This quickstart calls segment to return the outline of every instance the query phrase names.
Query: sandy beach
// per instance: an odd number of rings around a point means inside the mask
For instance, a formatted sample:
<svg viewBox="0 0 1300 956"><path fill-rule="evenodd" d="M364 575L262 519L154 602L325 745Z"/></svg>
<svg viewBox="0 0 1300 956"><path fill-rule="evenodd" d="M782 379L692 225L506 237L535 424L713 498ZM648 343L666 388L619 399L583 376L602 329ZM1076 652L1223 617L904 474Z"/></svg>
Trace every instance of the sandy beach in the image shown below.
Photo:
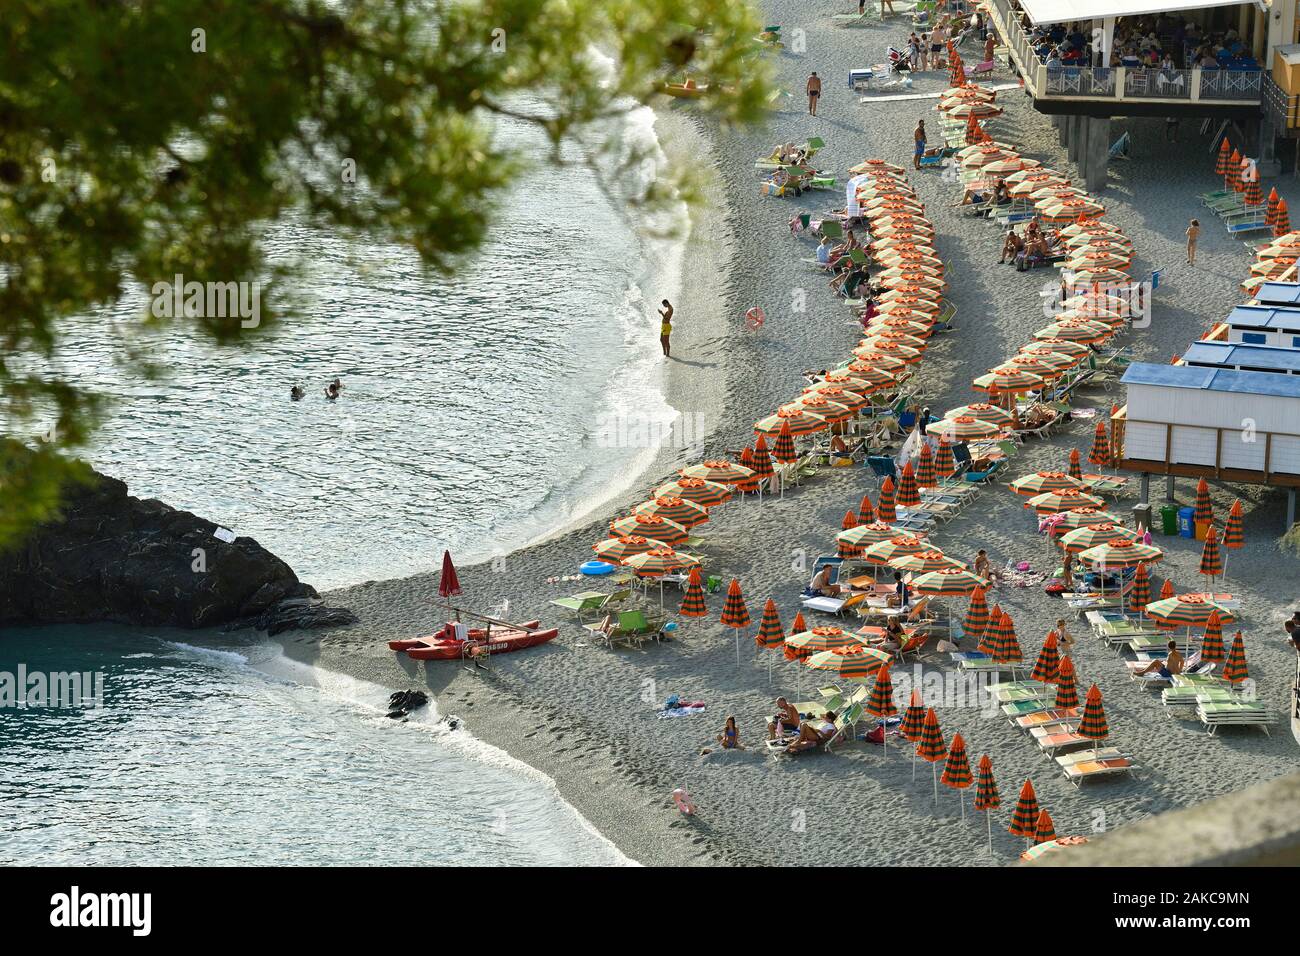
<svg viewBox="0 0 1300 956"><path fill-rule="evenodd" d="M1167 718L1157 694L1130 682L1121 660L1072 620L1080 688L1095 682L1103 692L1113 743L1136 756L1135 775L1072 788L1023 733L971 703L937 709L945 737L962 733L973 761L989 754L1002 792L989 855L984 821L945 787L933 801L929 768L913 772L909 752L853 742L832 753L788 759L763 754L763 723L777 693L814 692L815 673L753 645L753 625L741 633L738 665L733 632L717 623L723 595L709 595L710 618L684 622L675 640L632 650L595 647L573 618L548 602L588 588L573 576L613 517L625 513L680 467L749 443L754 422L800 392L802 371L839 364L857 341L859 328L806 259L814 244L788 232L790 216L843 205L843 191L776 200L760 197L753 162L778 142L826 139L818 164L837 174L871 156L905 166L932 222L958 312L955 331L935 338L909 388L937 412L978 399L969 382L1024 344L1045 323L1038 291L1056 272L996 265L1001 240L996 225L959 214L960 187L933 171L911 172L911 129L934 116L935 100L915 97L947 88L946 73L919 74L909 92L862 105L844 83L848 69L882 61L887 44L903 45L910 15L847 29L795 0L766 0L766 21L806 34L802 53L776 53L780 84L790 91L767 130L721 130L694 117L688 103L664 103L657 129L670 157L716 170L710 208L697 210L668 373L668 400L695 423L699 443L662 449L649 474L597 519L490 563L460 569L464 606L486 611L508 599L511 618L563 623L559 639L540 648L494 658L485 674L452 663L415 663L385 647L388 640L426 633L442 622L434 574L362 584L326 596L356 612L363 623L344 630L281 635L287 655L393 688L424 687L472 733L549 775L569 802L627 855L647 865L734 864L1002 865L1014 861L1024 842L1004 832L1020 784L1031 778L1060 835L1097 833L1295 771L1300 754L1285 722L1295 660L1279 624L1299 602L1300 560L1280 549L1285 496L1253 487L1212 487L1218 517L1237 496L1244 502L1247 546L1229 555L1226 587L1243 600L1241 627L1257 691L1277 718L1272 735L1231 727L1210 738L1200 724ZM1132 159L1113 162L1102 202L1135 243L1134 277L1164 270L1151 327L1121 335L1138 360L1167 361L1244 299L1238 287L1251 263L1245 248L1200 207L1198 195L1217 186L1208 136L1184 123L1177 144L1166 143L1162 120L1117 120L1111 138L1130 131ZM877 488L867 468L827 469L780 499L732 501L701 529L709 573L740 580L755 625L767 597L775 599L788 629L808 574L798 560L831 553L843 513ZM986 547L996 566L1012 558L1046 570L1050 555L1020 499L1000 484L981 490L978 502L932 535L939 548L966 561ZM1006 90L992 131L1042 163L1073 173L1049 120L1018 90ZM1025 654L1034 655L1064 607L1038 585L989 592L1012 615ZM1009 478L1048 466L1063 469L1073 446L1087 452L1092 426L1079 420L1047 440L1026 441L1011 464ZM1156 536L1166 553L1153 578L1171 577L1179 591L1202 591L1199 541ZM700 755L732 713L749 749ZM655 712L671 693L708 703L702 715L659 720ZM807 115L801 90L811 69L825 79L819 117ZM1204 226L1197 265L1184 264L1183 229L1198 214ZM1123 389L1082 391L1074 406L1108 410ZM669 793L687 786L700 811L688 819L673 810ZM921 659L921 675L953 669L932 650ZM745 328L743 312L762 305L768 320L758 332ZM1266 181L1293 204L1300 196L1295 179ZM1194 483L1183 479L1176 488L1179 504L1191 504ZM1162 504L1164 482L1152 480L1152 500ZM1136 500L1131 493L1112 508L1124 514ZM1014 81L1003 64L992 82ZM682 595L668 590L669 611ZM809 308L791 311L803 293Z"/></svg>

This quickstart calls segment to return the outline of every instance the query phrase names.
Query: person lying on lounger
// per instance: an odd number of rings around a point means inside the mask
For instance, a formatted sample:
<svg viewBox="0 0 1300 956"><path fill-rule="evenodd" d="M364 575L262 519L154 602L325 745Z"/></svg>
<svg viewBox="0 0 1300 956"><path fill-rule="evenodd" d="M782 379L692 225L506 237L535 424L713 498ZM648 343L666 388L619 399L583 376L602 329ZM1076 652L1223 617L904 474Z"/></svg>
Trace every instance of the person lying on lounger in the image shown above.
<svg viewBox="0 0 1300 956"><path fill-rule="evenodd" d="M840 595L841 586L830 582L831 570L831 565L823 565L817 572L812 579L809 586L809 590L813 595L834 597Z"/></svg>
<svg viewBox="0 0 1300 956"><path fill-rule="evenodd" d="M1140 671L1140 675L1146 675L1154 671L1158 672L1161 677L1167 680L1171 679L1173 675L1182 673L1184 659L1177 649L1176 641L1170 640L1168 644L1168 655L1163 661L1159 660L1153 661L1145 668Z"/></svg>
<svg viewBox="0 0 1300 956"><path fill-rule="evenodd" d="M767 725L768 740L776 739L778 725L783 728L797 729L801 722L800 714L785 697L781 696L776 699L776 711Z"/></svg>
<svg viewBox="0 0 1300 956"><path fill-rule="evenodd" d="M835 712L829 710L822 719L802 722L799 727L799 737L786 746L787 752L800 752L822 746L832 737L836 730L834 722L837 716Z"/></svg>
<svg viewBox="0 0 1300 956"><path fill-rule="evenodd" d="M968 205L981 205L991 199L992 193L987 184L981 180L966 187L961 200L957 203L952 204L953 207Z"/></svg>

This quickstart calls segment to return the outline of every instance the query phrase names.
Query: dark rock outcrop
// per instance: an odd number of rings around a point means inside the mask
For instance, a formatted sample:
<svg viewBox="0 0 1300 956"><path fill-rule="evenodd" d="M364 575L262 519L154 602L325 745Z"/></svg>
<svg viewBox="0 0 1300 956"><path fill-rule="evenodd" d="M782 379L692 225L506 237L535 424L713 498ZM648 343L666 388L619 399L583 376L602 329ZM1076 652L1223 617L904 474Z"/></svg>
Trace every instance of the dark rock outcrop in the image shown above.
<svg viewBox="0 0 1300 956"><path fill-rule="evenodd" d="M173 627L256 626L275 633L292 628L334 626L357 622L349 610L324 606L313 587L301 582L286 563L246 536L225 542L214 535L219 525L156 501L131 497L123 481L95 473L91 482L65 488L61 519L42 525L20 545L0 553L0 626L106 622Z"/></svg>

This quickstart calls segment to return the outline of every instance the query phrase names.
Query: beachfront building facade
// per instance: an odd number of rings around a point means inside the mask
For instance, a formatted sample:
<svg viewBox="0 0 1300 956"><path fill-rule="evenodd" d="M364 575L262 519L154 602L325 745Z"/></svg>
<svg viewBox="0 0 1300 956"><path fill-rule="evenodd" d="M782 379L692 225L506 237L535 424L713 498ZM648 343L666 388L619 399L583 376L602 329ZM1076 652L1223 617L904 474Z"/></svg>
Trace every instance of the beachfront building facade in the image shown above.
<svg viewBox="0 0 1300 956"><path fill-rule="evenodd" d="M1149 475L1164 474L1171 484L1176 476L1207 478L1285 488L1288 494L1287 528L1296 520L1296 489L1300 487L1300 303L1300 283L1264 283L1250 305L1238 307L1204 339L1192 344L1174 364L1133 363L1121 379L1127 390L1127 404L1115 414L1112 429L1120 466L1142 474L1142 501L1148 501Z"/></svg>
<svg viewBox="0 0 1300 956"><path fill-rule="evenodd" d="M1112 117L1158 117L1216 122L1220 135L1232 122L1258 145L1257 160L1272 161L1278 138L1294 138L1300 124L1300 21L1295 0L1256 0L1246 3L1227 3L1216 0L986 0L990 16L1007 49L1008 58L1038 110L1051 116L1062 142L1091 192L1104 188L1110 154L1123 146L1110 134Z"/></svg>

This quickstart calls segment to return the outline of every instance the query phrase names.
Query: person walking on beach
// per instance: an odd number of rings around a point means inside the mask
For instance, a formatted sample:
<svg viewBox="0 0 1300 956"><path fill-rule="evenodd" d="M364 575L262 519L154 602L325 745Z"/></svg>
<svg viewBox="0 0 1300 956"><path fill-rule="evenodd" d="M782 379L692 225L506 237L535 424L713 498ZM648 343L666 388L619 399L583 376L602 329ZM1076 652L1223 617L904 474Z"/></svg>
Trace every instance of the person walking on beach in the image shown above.
<svg viewBox="0 0 1300 956"><path fill-rule="evenodd" d="M921 159L925 152L926 144L926 132L923 119L920 119L914 132L914 168L919 170Z"/></svg>
<svg viewBox="0 0 1300 956"><path fill-rule="evenodd" d="M1200 229L1200 225L1198 219L1192 218L1186 231L1187 243L1187 263L1194 265L1195 261L1197 241L1199 237Z"/></svg>
<svg viewBox="0 0 1300 956"><path fill-rule="evenodd" d="M660 340L664 356L670 359L670 338L672 331L672 321L674 314L674 309L669 300L665 299L661 301L663 307L659 312L661 319L661 329Z"/></svg>
<svg viewBox="0 0 1300 956"><path fill-rule="evenodd" d="M821 92L822 84L818 75L814 70L809 77L806 85L808 98L808 110L810 115L816 116L819 97Z"/></svg>

